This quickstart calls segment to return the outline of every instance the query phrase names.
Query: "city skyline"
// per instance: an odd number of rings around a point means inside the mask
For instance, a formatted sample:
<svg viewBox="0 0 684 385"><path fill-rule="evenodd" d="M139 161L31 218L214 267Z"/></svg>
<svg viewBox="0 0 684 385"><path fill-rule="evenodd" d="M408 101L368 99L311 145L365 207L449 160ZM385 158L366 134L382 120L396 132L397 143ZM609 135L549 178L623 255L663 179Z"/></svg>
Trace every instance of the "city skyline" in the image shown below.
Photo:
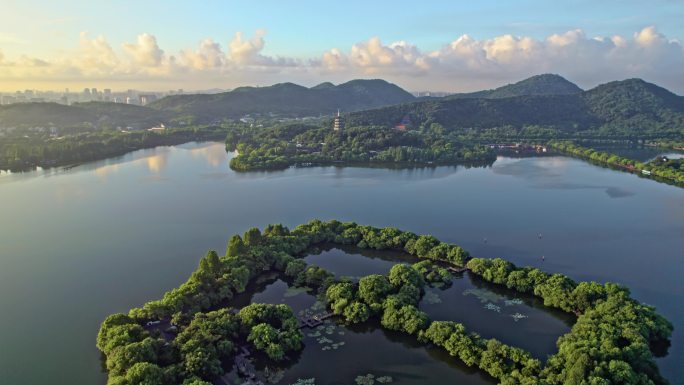
<svg viewBox="0 0 684 385"><path fill-rule="evenodd" d="M638 77L684 94L684 27L678 22L684 14L684 7L680 2L663 0L647 3L615 0L594 4L584 0L553 6L537 0L503 4L488 1L471 4L455 2L434 2L416 9L404 3L375 2L371 4L351 1L322 10L306 0L289 8L277 2L266 2L261 8L234 2L206 2L200 7L178 2L140 4L124 1L102 7L75 0L58 5L32 2L10 2L0 17L0 93L28 89L42 90L81 89L102 84L111 89L165 90L182 88L189 91L270 85L287 81L310 86L326 81L338 83L357 78L383 78L411 91L463 92L497 87L540 73L558 73L586 89L611 80ZM126 19L125 29L115 21ZM592 17L585 17L590 8Z"/></svg>

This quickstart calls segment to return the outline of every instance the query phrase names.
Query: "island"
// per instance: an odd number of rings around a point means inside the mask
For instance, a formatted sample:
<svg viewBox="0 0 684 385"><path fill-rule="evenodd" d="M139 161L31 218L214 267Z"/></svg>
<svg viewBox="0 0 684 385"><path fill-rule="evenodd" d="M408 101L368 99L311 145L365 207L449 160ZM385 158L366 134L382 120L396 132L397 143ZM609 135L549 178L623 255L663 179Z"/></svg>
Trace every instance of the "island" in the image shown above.
<svg viewBox="0 0 684 385"><path fill-rule="evenodd" d="M269 170L297 167L332 165L382 166L387 167L418 166L456 164L492 164L497 155L490 148L480 144L463 142L437 125L426 129L407 130L406 126L393 128L369 126L340 127L339 118L327 125L281 124L270 127L252 128L234 127L229 130L226 140L227 151L236 151L237 155L231 159L230 166L233 170L240 171Z"/></svg>
<svg viewBox="0 0 684 385"><path fill-rule="evenodd" d="M419 343L443 349L455 360L480 370L501 384L543 384L556 385L605 384L666 384L654 359L658 346L667 345L673 326L652 307L632 299L628 288L613 283L577 282L564 275L529 267L519 267L503 259L475 258L460 246L443 242L430 235L419 235L394 228L377 228L349 222L312 220L291 230L280 224L266 226L262 231L256 228L230 238L225 256L210 250L185 283L156 300L124 313L113 314L103 321L97 339L97 346L103 354L111 385L143 384L150 385L176 384L199 385L219 383L227 368L235 367L246 383L263 383L251 370L252 361L288 361L303 348L301 329L329 318L344 324L375 323L388 330L406 334ZM416 306L429 283L449 283L452 275L466 272L498 286L537 297L546 305L577 316L571 331L557 339L558 351L543 362L521 348L504 344L494 339L487 339L451 320L432 320ZM363 249L384 250L408 253L415 262L395 264L387 274L373 274L354 280L339 278L322 268L305 262L302 258L311 248L323 244L352 245ZM326 305L321 313L297 316L288 305L255 303L234 307L232 301L265 274L277 274L293 285L318 296ZM374 383L376 379L369 375L356 383ZM315 379L303 379L297 384L315 384ZM388 377L381 377L381 384L392 380Z"/></svg>

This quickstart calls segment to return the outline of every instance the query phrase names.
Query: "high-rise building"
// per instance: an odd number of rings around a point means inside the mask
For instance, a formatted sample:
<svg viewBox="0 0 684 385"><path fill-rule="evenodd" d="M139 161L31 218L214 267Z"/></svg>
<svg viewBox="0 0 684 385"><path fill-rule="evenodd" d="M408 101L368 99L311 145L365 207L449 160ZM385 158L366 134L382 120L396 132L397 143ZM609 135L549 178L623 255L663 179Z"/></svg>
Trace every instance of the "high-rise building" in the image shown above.
<svg viewBox="0 0 684 385"><path fill-rule="evenodd" d="M145 95L139 95L140 105L144 106L156 100L157 99L156 95L152 94L149 94Z"/></svg>
<svg viewBox="0 0 684 385"><path fill-rule="evenodd" d="M340 115L340 113L339 108L336 117L335 115L333 126L333 130L336 131L341 131L341 130L343 127L343 121Z"/></svg>

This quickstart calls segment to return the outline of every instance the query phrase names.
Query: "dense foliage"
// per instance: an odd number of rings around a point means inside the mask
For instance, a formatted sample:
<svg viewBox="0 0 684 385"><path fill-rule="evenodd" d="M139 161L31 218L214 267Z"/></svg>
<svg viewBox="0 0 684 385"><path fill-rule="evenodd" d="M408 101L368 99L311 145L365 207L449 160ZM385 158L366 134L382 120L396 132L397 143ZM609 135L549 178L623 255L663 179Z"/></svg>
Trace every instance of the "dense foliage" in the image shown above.
<svg viewBox="0 0 684 385"><path fill-rule="evenodd" d="M445 134L438 124L423 130L406 131L377 127L348 127L339 132L335 132L327 125L323 127L298 124L287 124L273 127L230 130L226 142L227 150L237 150L238 155L230 161L231 168L240 171L264 169L281 169L292 165L299 166L341 163L348 164L410 164L415 165L438 164L450 164L468 162L492 162L495 158L493 152L484 146L463 144L455 138Z"/></svg>
<svg viewBox="0 0 684 385"><path fill-rule="evenodd" d="M578 94L582 92L581 88L559 75L551 74L536 75L513 84L509 84L492 90L487 90L451 95L446 98L450 99L463 98L505 98L530 95L557 95Z"/></svg>
<svg viewBox="0 0 684 385"><path fill-rule="evenodd" d="M226 119L237 119L247 116L252 118L272 116L293 118L318 116L322 114L329 115L340 109L344 111L353 111L380 107L415 100L411 94L397 86L382 80L353 80L336 86L330 83L325 83L309 88L291 83L283 83L265 87L241 87L229 92L207 95L185 95L169 96L152 103L151 107L158 110L192 117L196 122L205 123Z"/></svg>
<svg viewBox="0 0 684 385"><path fill-rule="evenodd" d="M558 342L559 351L549 359L541 375L549 384L569 385L582 384L636 384L667 383L659 374L650 347L654 342L667 339L672 331L672 325L655 311L653 307L641 304L630 298L628 289L612 283L601 285L594 282L577 283L562 274L549 274L533 268L520 268L502 259L491 260L476 258L469 261L467 266L476 274L488 281L525 293L530 293L543 299L545 305L576 313L579 317L571 332L561 337Z"/></svg>
<svg viewBox="0 0 684 385"><path fill-rule="evenodd" d="M422 236L392 228L379 228L335 221L325 222L315 220L291 230L281 225L270 225L262 232L252 228L242 236L233 236L223 257L212 251L200 260L199 267L184 285L167 293L162 300L151 302L126 314L115 314L104 320L97 339L97 346L106 356L110 384L205 384L223 373L223 364L235 354L239 345L248 345L274 360L287 359L290 353L302 348L302 338L298 323L290 308L284 305L252 304L238 311L225 307L234 294L243 291L250 280L269 270L279 271L294 284L323 295L332 312L351 324L374 320L387 329L410 334L422 341L441 347L470 366L477 366L505 385L524 384L569 385L592 384L665 384L654 361L650 347L669 338L673 326L650 307L632 300L627 289L616 284L578 283L561 274L551 274L532 268L519 268L505 260L472 258L461 247L444 243L431 236ZM431 321L417 306L427 284L447 282L449 274L442 265L449 264L461 266L466 263L472 273L487 281L539 297L548 305L577 315L577 322L570 332L558 340L559 351L544 366L524 350L466 331L463 325L449 321ZM405 251L421 260L412 265L398 263L385 275L369 275L356 282L337 280L325 270L305 263L300 257L312 246L331 243L383 250ZM178 330L162 332L149 323L158 321L165 327L171 324Z"/></svg>
<svg viewBox="0 0 684 385"><path fill-rule="evenodd" d="M104 102L89 102L85 103L76 103L69 106L55 103L19 103L7 105L0 105L0 129L12 128L21 131L28 129L40 127L47 128L54 127L58 129L61 134L70 134L88 132L95 130L101 130L131 127L140 129L151 127L160 123L166 123L169 119L169 114L144 107L128 104Z"/></svg>
<svg viewBox="0 0 684 385"><path fill-rule="evenodd" d="M451 97L428 100L354 113L349 118L350 124L392 127L407 115L416 126L428 126L435 122L441 124L447 132L460 134L466 137L488 139L515 138L519 139L598 138L663 139L683 140L684 135L684 98L657 86L638 79L631 79L626 81L608 83L582 93L547 95L528 95L490 99L482 97L474 98L457 98Z"/></svg>

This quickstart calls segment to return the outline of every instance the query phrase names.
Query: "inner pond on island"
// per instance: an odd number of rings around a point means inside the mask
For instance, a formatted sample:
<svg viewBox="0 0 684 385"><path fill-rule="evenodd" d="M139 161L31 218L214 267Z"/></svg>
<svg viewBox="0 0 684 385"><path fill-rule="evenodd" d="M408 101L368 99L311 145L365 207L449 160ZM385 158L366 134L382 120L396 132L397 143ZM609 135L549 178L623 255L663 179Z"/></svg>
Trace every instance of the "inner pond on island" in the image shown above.
<svg viewBox="0 0 684 385"><path fill-rule="evenodd" d="M402 384L449 383L479 384L492 382L487 375L466 367L440 349L425 347L406 334L382 330L378 323L370 321L362 325L346 326L338 320L327 320L327 323L314 329L304 329L305 348L294 361L279 367L261 368L260 375L282 384L293 384L297 379L316 378L316 384L351 384L359 376L371 375ZM569 331L574 320L572 316L544 307L536 298L522 295L484 282L468 273L455 274L452 285L441 287L428 287L419 308L435 320L451 320L462 323L470 331L476 332L486 338L493 338L530 351L534 356L543 360L556 350L555 343L559 336ZM362 249L352 246L324 245L315 249L304 259L308 264L320 266L339 277L347 277L353 280L372 274L387 274L394 264L418 262L415 258L403 253ZM274 273L267 273L229 302L232 307L240 308L251 303L286 303L299 315L323 313L325 307L312 295L289 284ZM335 370L330 370L331 363L336 363Z"/></svg>

